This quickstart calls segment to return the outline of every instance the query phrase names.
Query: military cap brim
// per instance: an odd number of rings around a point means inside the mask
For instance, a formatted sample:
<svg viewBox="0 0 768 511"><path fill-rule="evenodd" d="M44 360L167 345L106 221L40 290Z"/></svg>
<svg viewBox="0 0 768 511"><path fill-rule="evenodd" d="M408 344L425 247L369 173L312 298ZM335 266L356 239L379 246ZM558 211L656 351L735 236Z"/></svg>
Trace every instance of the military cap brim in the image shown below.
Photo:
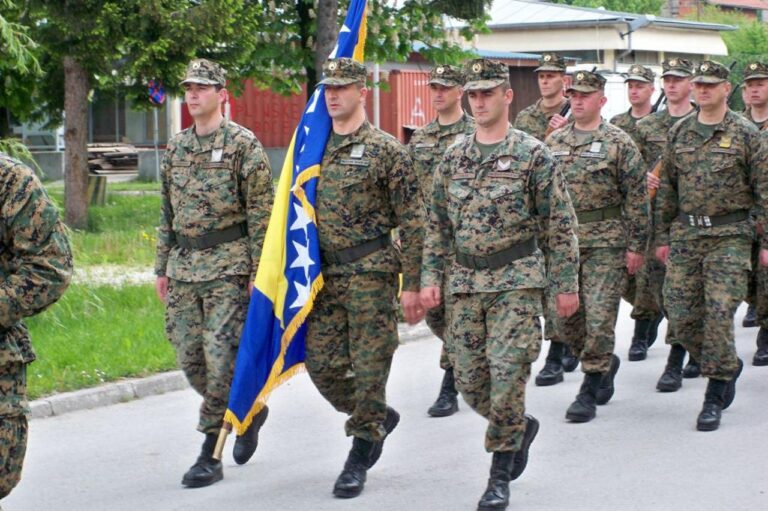
<svg viewBox="0 0 768 511"><path fill-rule="evenodd" d="M359 80L354 78L344 77L328 77L319 82L318 85L340 86L344 86L355 83L363 83L363 80Z"/></svg>
<svg viewBox="0 0 768 511"><path fill-rule="evenodd" d="M464 86L464 90L468 91L479 90L489 90L499 86L506 82L506 79L502 78L498 78L496 79L491 79L472 81L468 81Z"/></svg>
<svg viewBox="0 0 768 511"><path fill-rule="evenodd" d="M178 83L180 87L186 84L193 83L205 85L220 85L224 86L225 85L215 80L197 77L191 77L193 78L188 78Z"/></svg>
<svg viewBox="0 0 768 511"><path fill-rule="evenodd" d="M624 82L635 81L646 83L651 83L651 79L650 81L647 77L637 74L628 74L625 78Z"/></svg>
<svg viewBox="0 0 768 511"><path fill-rule="evenodd" d="M714 84L718 84L723 83L729 81L725 78L722 78L714 76L694 76L690 83L699 83Z"/></svg>
<svg viewBox="0 0 768 511"><path fill-rule="evenodd" d="M429 80L428 84L431 85L433 84L440 85L447 87L454 87L462 85L457 81L441 78L433 78Z"/></svg>
<svg viewBox="0 0 768 511"><path fill-rule="evenodd" d="M589 93L604 90L603 88L596 87L583 84L577 85L572 85L567 88L566 92L575 91L585 93Z"/></svg>
<svg viewBox="0 0 768 511"><path fill-rule="evenodd" d="M689 78L693 76L692 73L689 73L681 70L675 69L671 69L662 73L661 77L670 76L674 76L684 78Z"/></svg>
<svg viewBox="0 0 768 511"><path fill-rule="evenodd" d="M556 65L549 64L545 64L534 69L534 72L549 71L554 72L565 73L566 70L564 68L556 66Z"/></svg>
<svg viewBox="0 0 768 511"><path fill-rule="evenodd" d="M747 82L748 80L757 79L768 79L768 74L762 73L756 73L748 76L744 77L743 83Z"/></svg>

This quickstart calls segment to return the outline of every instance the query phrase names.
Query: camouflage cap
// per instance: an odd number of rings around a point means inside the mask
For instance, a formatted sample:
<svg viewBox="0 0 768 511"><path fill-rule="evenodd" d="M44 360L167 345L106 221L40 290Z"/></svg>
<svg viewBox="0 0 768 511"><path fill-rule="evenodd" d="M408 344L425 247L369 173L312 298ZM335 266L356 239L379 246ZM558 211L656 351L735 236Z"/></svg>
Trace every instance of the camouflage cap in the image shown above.
<svg viewBox="0 0 768 511"><path fill-rule="evenodd" d="M604 90L606 78L598 73L587 71L578 71L572 76L571 85L567 89L568 92L573 91L587 93Z"/></svg>
<svg viewBox="0 0 768 511"><path fill-rule="evenodd" d="M655 75L654 71L648 67L636 64L631 66L627 73L624 74L625 78L625 82L632 81L636 81L648 83L654 83Z"/></svg>
<svg viewBox="0 0 768 511"><path fill-rule="evenodd" d="M194 59L188 64L184 78L179 84L180 86L189 83L194 83L210 85L221 85L222 87L226 85L226 72L218 63L205 59Z"/></svg>
<svg viewBox="0 0 768 511"><path fill-rule="evenodd" d="M463 85L465 78L461 67L449 65L437 65L429 72L429 84L436 84L448 87L454 87Z"/></svg>
<svg viewBox="0 0 768 511"><path fill-rule="evenodd" d="M705 60L697 66L694 73L694 78L690 81L693 83L700 83L719 84L727 81L730 73L729 69L718 62L710 60Z"/></svg>
<svg viewBox="0 0 768 511"><path fill-rule="evenodd" d="M342 86L354 83L365 83L368 75L368 71L365 65L350 58L339 58L337 59L328 59L323 65L323 80L318 83L322 85Z"/></svg>
<svg viewBox="0 0 768 511"><path fill-rule="evenodd" d="M560 72L564 73L566 70L566 63L564 58L554 53L543 53L539 59L539 66L533 72L547 71Z"/></svg>
<svg viewBox="0 0 768 511"><path fill-rule="evenodd" d="M669 76L675 76L685 78L689 78L693 76L693 69L694 67L692 62L686 59L676 58L672 58L662 62L662 77Z"/></svg>
<svg viewBox="0 0 768 511"><path fill-rule="evenodd" d="M499 61L489 59L479 58L467 61L464 65L464 73L466 77L465 90L485 90L492 89L508 81L509 79L509 69L507 65Z"/></svg>
<svg viewBox="0 0 768 511"><path fill-rule="evenodd" d="M758 61L753 61L748 63L745 67L743 72L744 78L744 82L751 79L763 79L768 78L768 66L762 62Z"/></svg>

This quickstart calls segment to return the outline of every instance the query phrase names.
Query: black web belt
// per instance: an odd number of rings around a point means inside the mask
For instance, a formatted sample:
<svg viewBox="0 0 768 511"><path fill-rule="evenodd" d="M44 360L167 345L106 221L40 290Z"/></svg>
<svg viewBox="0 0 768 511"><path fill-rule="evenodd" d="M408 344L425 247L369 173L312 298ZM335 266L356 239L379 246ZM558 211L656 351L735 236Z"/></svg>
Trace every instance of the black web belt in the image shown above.
<svg viewBox="0 0 768 511"><path fill-rule="evenodd" d="M182 248L187 249L192 249L201 250L210 248L226 242L234 241L247 236L247 223L241 223L223 229L211 232L195 237L186 237L175 233L176 244Z"/></svg>
<svg viewBox="0 0 768 511"><path fill-rule="evenodd" d="M610 206L608 207L592 210L576 212L576 214L579 224L591 223L621 217L621 210L620 206Z"/></svg>
<svg viewBox="0 0 768 511"><path fill-rule="evenodd" d="M535 238L531 238L527 240L516 244L510 247L490 255L482 256L471 255L457 251L456 254L456 260L460 265L468 268L477 270L482 269L498 269L516 260L532 255L537 250L537 242Z"/></svg>
<svg viewBox="0 0 768 511"><path fill-rule="evenodd" d="M335 251L323 251L321 255L322 264L343 264L353 262L386 247L391 245L391 239L389 233L377 238L373 239L358 245Z"/></svg>
<svg viewBox="0 0 768 511"><path fill-rule="evenodd" d="M747 220L749 217L749 210L740 210L727 214L710 216L704 215L689 215L681 212L678 216L678 220L683 224L695 227L707 228L720 226Z"/></svg>

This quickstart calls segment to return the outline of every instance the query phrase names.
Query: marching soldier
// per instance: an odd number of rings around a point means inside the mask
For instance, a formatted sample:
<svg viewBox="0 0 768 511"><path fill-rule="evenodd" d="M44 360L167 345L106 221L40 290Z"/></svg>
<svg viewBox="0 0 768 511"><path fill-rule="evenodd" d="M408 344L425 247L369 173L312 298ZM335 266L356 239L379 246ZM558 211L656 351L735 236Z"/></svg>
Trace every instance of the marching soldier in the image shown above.
<svg viewBox="0 0 768 511"><path fill-rule="evenodd" d="M577 244L574 213L563 182L546 147L536 139L510 127L507 113L513 97L507 65L493 60L476 59L465 64L469 102L478 127L476 134L449 148L435 173L422 270L422 304L430 309L442 303L441 289L451 294L447 340L455 360L456 383L467 403L488 421L484 448L493 455L488 486L479 503L478 510L505 509L509 501L509 482L520 476L526 467L529 449L540 425L534 417L525 414L525 386L541 346L541 306L547 278L543 254L538 242L545 242L549 254L552 285L556 288L557 313L565 317L578 309L577 280Z"/></svg>
<svg viewBox="0 0 768 511"><path fill-rule="evenodd" d="M539 60L539 66L535 70L541 98L535 103L519 112L514 123L514 127L542 141L555 129L565 126L569 121L560 113L569 106L568 99L564 96L565 85L566 63L564 59L555 53L543 53ZM568 346L560 341L556 330L557 318L549 304L554 302L547 290L543 305L545 321L545 338L551 340L545 364L535 379L536 386L548 386L563 382L565 372L572 372L579 362L572 354ZM546 258L546 247L543 247Z"/></svg>
<svg viewBox="0 0 768 511"><path fill-rule="evenodd" d="M578 218L579 230L579 282L580 310L560 323L559 332L581 361L584 381L574 403L567 409L566 418L574 422L588 422L596 416L596 404L607 404L614 392L614 379L619 367L619 358L613 353L615 344L615 328L621 296L626 286L627 274L632 275L641 267L648 236L649 224L644 166L636 146L625 132L602 119L600 112L607 99L604 94L605 78L597 73L580 71L575 74L569 90L574 123L552 133L546 141L563 175Z"/></svg>
<svg viewBox="0 0 768 511"><path fill-rule="evenodd" d="M631 67L625 78L625 82L627 89L628 98L631 106L627 112L617 115L610 119L610 123L620 128L632 137L633 141L636 141L636 127L638 121L652 113L652 109L651 98L655 89L654 82L655 74L651 68L636 64Z"/></svg>
<svg viewBox="0 0 768 511"><path fill-rule="evenodd" d="M193 388L203 397L197 429L206 436L198 459L183 476L182 484L189 487L203 487L222 480L222 462L213 458L214 449L226 410L239 342L247 311L251 286L258 262L269 218L273 195L269 161L260 143L250 131L224 118L220 109L227 99L225 71L216 63L202 58L189 62L182 85L185 90L185 101L195 125L177 134L169 141L162 163L162 205L155 266L157 295L166 305L166 332L176 351L178 362ZM248 461L256 450L259 429L266 419L269 410L264 406L244 435L237 437L233 452L236 463L242 464Z"/></svg>
<svg viewBox="0 0 768 511"><path fill-rule="evenodd" d="M677 338L701 364L702 374L709 378L703 406L697 420L697 430L711 431L719 428L722 411L732 403L743 364L737 356L734 340L733 317L737 307L746 296L754 224L749 214L752 210L758 215L757 222L765 223L767 189L765 178L766 146L757 129L742 117L728 109L727 100L731 88L728 68L714 61L704 61L696 68L693 80L698 113L684 118L671 129L664 154L662 177L655 213L656 256L668 266L664 287L664 300L671 326ZM760 262L768 265L768 239L764 234L761 241Z"/></svg>
<svg viewBox="0 0 768 511"><path fill-rule="evenodd" d="M456 66L440 65L432 69L430 73L429 84L432 103L438 113L437 118L425 126L415 131L408 145L421 187L424 204L428 206L431 196L433 175L448 146L461 141L475 131L475 121L462 110L461 103L464 79L462 69ZM444 342L440 358L440 367L445 370L438 398L428 411L429 416L442 417L451 415L458 410L457 391L455 387L454 372L445 348L446 306L443 301L440 306L427 311L426 322L432 332Z"/></svg>

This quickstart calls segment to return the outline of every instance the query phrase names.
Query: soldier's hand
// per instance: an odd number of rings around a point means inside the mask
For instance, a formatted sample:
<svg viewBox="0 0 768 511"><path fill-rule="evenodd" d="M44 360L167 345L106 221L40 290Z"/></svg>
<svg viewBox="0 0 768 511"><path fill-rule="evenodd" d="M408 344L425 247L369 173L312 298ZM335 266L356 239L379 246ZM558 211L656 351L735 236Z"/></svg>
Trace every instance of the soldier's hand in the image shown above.
<svg viewBox="0 0 768 511"><path fill-rule="evenodd" d="M404 316L409 325L413 325L424 319L425 311L421 305L419 292L411 291L401 291L401 304Z"/></svg>
<svg viewBox="0 0 768 511"><path fill-rule="evenodd" d="M627 270L630 275L634 275L642 266L644 259L642 254L630 251L626 251L625 258Z"/></svg>
<svg viewBox="0 0 768 511"><path fill-rule="evenodd" d="M759 257L760 265L765 266L763 267L768 267L768 249L761 249L760 252Z"/></svg>
<svg viewBox="0 0 768 511"><path fill-rule="evenodd" d="M549 121L548 126L555 130L563 127L568 124L568 118L564 117L559 114L555 114Z"/></svg>
<svg viewBox="0 0 768 511"><path fill-rule="evenodd" d="M168 276L159 276L156 278L156 282L155 286L157 295L160 300L165 303L167 299L168 285Z"/></svg>
<svg viewBox="0 0 768 511"><path fill-rule="evenodd" d="M655 249L655 255L657 259L666 265L669 254L670 249L669 245L663 245L665 246L660 246Z"/></svg>
<svg viewBox="0 0 768 511"><path fill-rule="evenodd" d="M563 293L556 295L556 308L558 317L564 318L569 317L576 313L579 307L579 298L578 293Z"/></svg>
<svg viewBox="0 0 768 511"><path fill-rule="evenodd" d="M254 279L252 278L250 278L248 282L248 290L249 296L251 296L253 292L254 286Z"/></svg>
<svg viewBox="0 0 768 511"><path fill-rule="evenodd" d="M649 171L646 176L647 176L647 187L649 190L652 189L658 189L660 186L660 178Z"/></svg>
<svg viewBox="0 0 768 511"><path fill-rule="evenodd" d="M426 309L431 309L440 305L441 299L440 287L427 287L421 289L420 294L420 299L422 306Z"/></svg>

